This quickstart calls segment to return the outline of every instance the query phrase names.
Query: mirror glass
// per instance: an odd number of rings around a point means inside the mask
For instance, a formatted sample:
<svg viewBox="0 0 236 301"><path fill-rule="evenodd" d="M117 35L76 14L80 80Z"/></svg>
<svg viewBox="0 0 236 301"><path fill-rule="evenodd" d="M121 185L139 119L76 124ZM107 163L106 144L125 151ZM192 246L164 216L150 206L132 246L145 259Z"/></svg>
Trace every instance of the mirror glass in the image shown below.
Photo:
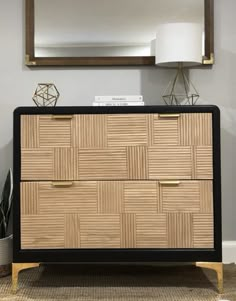
<svg viewBox="0 0 236 301"><path fill-rule="evenodd" d="M204 37L204 0L100 0L35 0L35 38L34 42L35 50L35 57L86 57L139 56L154 56L151 41L155 39L157 26L161 23L174 22L194 22L201 23Z"/></svg>

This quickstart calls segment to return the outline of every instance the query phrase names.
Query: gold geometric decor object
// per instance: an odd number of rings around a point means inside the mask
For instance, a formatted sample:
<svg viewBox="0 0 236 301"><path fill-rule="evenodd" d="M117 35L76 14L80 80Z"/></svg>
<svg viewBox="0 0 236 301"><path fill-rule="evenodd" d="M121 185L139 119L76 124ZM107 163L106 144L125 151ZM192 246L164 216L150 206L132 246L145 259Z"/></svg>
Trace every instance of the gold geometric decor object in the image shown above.
<svg viewBox="0 0 236 301"><path fill-rule="evenodd" d="M39 83L35 91L32 99L37 106L56 106L57 102L58 99L60 95L56 87L53 83Z"/></svg>

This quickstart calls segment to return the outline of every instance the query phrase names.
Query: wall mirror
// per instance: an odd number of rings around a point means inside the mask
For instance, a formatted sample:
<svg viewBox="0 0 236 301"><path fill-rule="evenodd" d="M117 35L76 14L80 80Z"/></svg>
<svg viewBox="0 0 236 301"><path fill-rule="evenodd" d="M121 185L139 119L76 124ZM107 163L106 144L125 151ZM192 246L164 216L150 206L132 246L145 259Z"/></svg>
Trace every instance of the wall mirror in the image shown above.
<svg viewBox="0 0 236 301"><path fill-rule="evenodd" d="M99 0L25 0L26 16L26 65L33 66L73 66L78 65L82 66L107 65L115 66L124 65L155 65L155 59L152 51L151 42L156 36L156 29L159 23L176 22L201 22L203 33L203 64L213 64L213 0Z"/></svg>

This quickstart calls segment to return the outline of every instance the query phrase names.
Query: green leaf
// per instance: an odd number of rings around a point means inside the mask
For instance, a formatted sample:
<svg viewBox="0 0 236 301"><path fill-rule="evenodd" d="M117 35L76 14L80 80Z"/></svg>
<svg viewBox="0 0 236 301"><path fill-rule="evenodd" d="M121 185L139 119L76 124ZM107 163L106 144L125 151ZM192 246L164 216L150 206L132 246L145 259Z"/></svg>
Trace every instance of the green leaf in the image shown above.
<svg viewBox="0 0 236 301"><path fill-rule="evenodd" d="M12 192L12 174L11 169L10 169L7 175L7 177L3 188L2 195L1 200L2 198L2 206L4 213L5 217L6 216L11 204Z"/></svg>
<svg viewBox="0 0 236 301"><path fill-rule="evenodd" d="M7 175L6 181L5 181L1 197L0 204L0 238L4 238L5 237L9 221L11 209L12 208L13 190L13 179L12 170L10 169Z"/></svg>
<svg viewBox="0 0 236 301"><path fill-rule="evenodd" d="M6 234L6 223L5 216L4 216L2 208L0 206L0 238L4 238Z"/></svg>

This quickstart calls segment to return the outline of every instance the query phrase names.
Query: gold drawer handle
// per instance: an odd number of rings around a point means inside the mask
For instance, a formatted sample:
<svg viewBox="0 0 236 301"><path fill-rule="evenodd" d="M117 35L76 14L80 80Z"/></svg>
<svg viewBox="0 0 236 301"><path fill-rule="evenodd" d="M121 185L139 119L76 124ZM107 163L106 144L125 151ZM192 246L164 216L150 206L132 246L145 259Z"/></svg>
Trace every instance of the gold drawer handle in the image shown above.
<svg viewBox="0 0 236 301"><path fill-rule="evenodd" d="M159 181L160 185L164 185L173 186L171 185L175 186L173 185L179 185L182 183L179 181L160 181L160 183Z"/></svg>
<svg viewBox="0 0 236 301"><path fill-rule="evenodd" d="M180 116L180 114L159 114L159 117L162 118L179 118Z"/></svg>
<svg viewBox="0 0 236 301"><path fill-rule="evenodd" d="M55 187L71 187L73 184L73 182L65 181L66 182L60 181L56 182L52 182L52 186Z"/></svg>
<svg viewBox="0 0 236 301"><path fill-rule="evenodd" d="M60 120L65 119L72 119L73 117L73 115L52 115L52 119Z"/></svg>

